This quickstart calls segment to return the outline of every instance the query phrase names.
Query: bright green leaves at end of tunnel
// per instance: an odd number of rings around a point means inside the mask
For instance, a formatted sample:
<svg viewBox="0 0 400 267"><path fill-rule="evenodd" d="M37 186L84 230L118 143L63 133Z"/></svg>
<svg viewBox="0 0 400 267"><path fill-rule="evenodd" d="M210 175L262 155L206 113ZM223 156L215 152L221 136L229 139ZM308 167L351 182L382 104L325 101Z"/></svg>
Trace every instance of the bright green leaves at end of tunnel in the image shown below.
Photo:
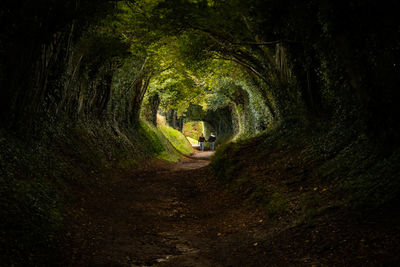
<svg viewBox="0 0 400 267"><path fill-rule="evenodd" d="M212 9L217 4L204 1L184 1L178 5L172 1L171 2L142 0L133 2L118 2L117 9L114 15L107 17L103 24L108 26L108 31L118 36L124 43L128 43L130 54L138 61L146 62L146 74L149 79L148 89L144 100L145 106L148 97L156 94L160 95L160 107L162 111L176 110L180 116L185 113L190 104L199 104L205 109L216 109L230 105L236 105L238 100L234 95L235 87L245 85L253 91L252 95L256 95L262 99L257 90L253 88L252 79L244 68L235 62L217 38L207 31L216 25L220 25L219 31L228 34L230 30L238 21L231 22L226 18L231 16ZM136 80L135 75L131 75L131 80ZM237 2L231 4L237 9Z"/></svg>
<svg viewBox="0 0 400 267"><path fill-rule="evenodd" d="M203 122L195 121L192 121L184 123L182 131L183 133L193 145L198 143L197 141L202 133L204 132L204 129Z"/></svg>
<svg viewBox="0 0 400 267"><path fill-rule="evenodd" d="M166 114L171 110L176 111L178 116L184 116L191 104L200 105L205 111L229 108L232 112L233 122L236 133L255 133L263 129L274 118L272 109L276 106L272 95L255 73L251 65L252 57L260 57L247 47L231 43L236 39L251 38L249 29L243 21L243 17L248 10L238 0L227 3L207 1L174 1L138 0L140 1L119 1L112 13L104 18L99 25L89 30L109 36L114 40L119 40L126 53L121 52L111 62L117 70L113 78L114 92L111 97L123 103L112 106L118 108L128 102L129 109L122 108L117 115L129 122L137 120L140 105L142 117L154 123L157 109ZM248 63L237 58L248 54ZM131 111L136 114L130 116Z"/></svg>

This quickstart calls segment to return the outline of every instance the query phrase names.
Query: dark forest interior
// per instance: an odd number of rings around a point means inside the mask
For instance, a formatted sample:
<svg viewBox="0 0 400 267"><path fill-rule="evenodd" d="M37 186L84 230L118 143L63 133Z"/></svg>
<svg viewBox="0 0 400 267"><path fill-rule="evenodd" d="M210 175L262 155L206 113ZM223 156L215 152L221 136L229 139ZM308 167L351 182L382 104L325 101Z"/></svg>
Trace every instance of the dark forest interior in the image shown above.
<svg viewBox="0 0 400 267"><path fill-rule="evenodd" d="M350 0L345 2L330 0L120 0L52 0L22 1L1 0L0 8L0 266L393 266L400 261L399 197L400 193L400 121L399 88L400 44L399 1ZM208 138L212 132L217 136L216 151L209 163L199 156L202 152L193 149L181 132L196 140L202 131ZM165 240L160 237L161 229L176 229ZM129 246L119 246L122 236ZM162 217L164 210L170 210L172 215ZM155 216L145 217L153 209ZM155 197L159 204L148 200Z"/></svg>

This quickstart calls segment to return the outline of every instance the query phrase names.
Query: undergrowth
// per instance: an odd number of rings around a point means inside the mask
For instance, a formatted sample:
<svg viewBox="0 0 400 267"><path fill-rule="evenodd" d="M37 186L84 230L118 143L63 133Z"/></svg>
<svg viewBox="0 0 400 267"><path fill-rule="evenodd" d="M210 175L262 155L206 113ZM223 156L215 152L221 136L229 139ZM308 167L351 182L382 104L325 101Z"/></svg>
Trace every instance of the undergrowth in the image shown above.
<svg viewBox="0 0 400 267"><path fill-rule="evenodd" d="M64 125L43 125L42 130L34 139L31 135L26 139L4 131L0 132L0 218L0 266L47 266L57 264L60 259L60 251L65 238L64 223L71 200L70 191L72 187L90 187L97 183L105 183L108 178L107 172L124 171L137 167L143 162L151 158L156 157L167 160L177 161L180 156L160 131L146 123L142 122L135 128L115 128L96 123L71 124L68 128Z"/></svg>
<svg viewBox="0 0 400 267"><path fill-rule="evenodd" d="M197 140L204 131L203 123L201 122L195 121L192 121L184 123L182 131L184 134L184 135L189 137L195 140Z"/></svg>
<svg viewBox="0 0 400 267"><path fill-rule="evenodd" d="M173 129L173 128L166 125L160 125L159 128L160 130L164 135L179 152L183 154L188 154L192 152L192 146L188 140L182 133L177 130Z"/></svg>
<svg viewBox="0 0 400 267"><path fill-rule="evenodd" d="M212 160L211 166L215 174L221 182L227 184L234 192L243 196L246 200L265 207L268 215L283 214L289 211L288 205L292 207L291 214L297 214L298 222L311 223L328 207L332 201L344 202L350 208L359 210L379 208L397 201L400 190L399 173L400 149L394 148L392 152L384 154L380 146L369 139L360 132L345 130L343 125L333 125L326 122L313 127L304 126L300 123L286 122L274 128L249 138L239 138L232 142L222 146L216 153ZM333 193L329 199L323 194L313 190L321 187L328 188ZM294 199L292 204L288 199L288 194Z"/></svg>

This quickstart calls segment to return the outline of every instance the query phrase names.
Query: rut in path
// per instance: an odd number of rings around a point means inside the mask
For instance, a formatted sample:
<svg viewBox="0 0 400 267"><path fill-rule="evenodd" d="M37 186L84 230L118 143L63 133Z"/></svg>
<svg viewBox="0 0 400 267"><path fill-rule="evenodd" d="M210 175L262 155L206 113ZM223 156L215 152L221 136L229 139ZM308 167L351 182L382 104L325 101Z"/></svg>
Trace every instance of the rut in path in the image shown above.
<svg viewBox="0 0 400 267"><path fill-rule="evenodd" d="M98 185L85 192L78 192L80 200L74 210L75 216L71 223L72 227L69 233L69 246L65 249L72 252L68 256L68 266L85 266L89 265L102 266L258 266L266 264L267 257L265 251L257 247L267 233L263 215L254 208L245 207L219 184L212 175L208 166L208 161L187 158L176 164L152 169L136 174L131 174L124 177L112 177L109 184Z"/></svg>

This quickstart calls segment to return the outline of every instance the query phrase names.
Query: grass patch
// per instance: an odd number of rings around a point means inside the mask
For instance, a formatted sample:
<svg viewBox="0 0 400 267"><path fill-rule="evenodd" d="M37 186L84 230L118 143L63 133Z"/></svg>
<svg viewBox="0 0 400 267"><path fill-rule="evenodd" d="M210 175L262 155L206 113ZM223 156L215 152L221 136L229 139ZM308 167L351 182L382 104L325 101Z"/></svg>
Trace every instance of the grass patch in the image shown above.
<svg viewBox="0 0 400 267"><path fill-rule="evenodd" d="M186 136L187 140L189 141L191 145L197 145L198 144L198 140L192 138L188 136Z"/></svg>
<svg viewBox="0 0 400 267"><path fill-rule="evenodd" d="M158 132L156 127L155 127L149 123L145 122L146 121L141 121L140 124L140 128L139 130L142 137L146 139L142 141L146 143L146 147L150 147L156 155L163 153L166 149L162 141L162 138Z"/></svg>
<svg viewBox="0 0 400 267"><path fill-rule="evenodd" d="M189 143L183 135L180 132L175 130L170 127L166 126L162 126L158 128L149 123L142 121L141 124L142 131L144 131L142 135L147 138L148 146L152 147L155 153L157 158L163 160L171 162L177 162L181 157L178 152L184 153L177 148L178 147L182 149L183 144L182 138L185 138L186 142ZM174 137L180 135L179 139Z"/></svg>
<svg viewBox="0 0 400 267"><path fill-rule="evenodd" d="M168 151L164 151L156 156L158 157L156 158L170 162L175 162L180 161L178 160L182 157L174 153L166 152Z"/></svg>
<svg viewBox="0 0 400 267"><path fill-rule="evenodd" d="M160 130L164 135L178 151L184 154L188 154L192 152L192 146L190 142L188 140L182 133L177 130L173 129L173 128L168 126L160 125L159 128Z"/></svg>

